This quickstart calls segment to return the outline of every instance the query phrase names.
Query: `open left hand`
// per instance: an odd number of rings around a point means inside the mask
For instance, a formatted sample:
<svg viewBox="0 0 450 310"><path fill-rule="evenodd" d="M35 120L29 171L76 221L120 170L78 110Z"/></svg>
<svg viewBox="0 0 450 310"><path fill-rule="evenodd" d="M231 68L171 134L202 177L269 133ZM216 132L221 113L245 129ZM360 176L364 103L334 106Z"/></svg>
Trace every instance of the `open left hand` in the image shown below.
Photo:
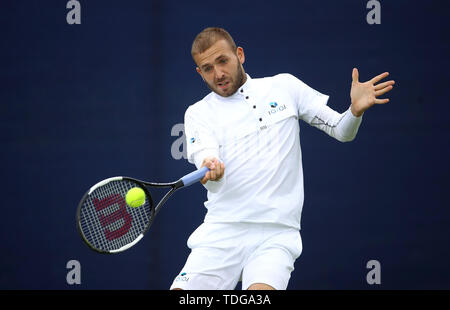
<svg viewBox="0 0 450 310"><path fill-rule="evenodd" d="M375 104L384 104L390 101L387 99L378 99L377 97L382 95L392 90L395 83L396 82L392 80L377 84L379 81L387 77L390 74L387 72L381 74L364 83L359 82L359 73L357 69L358 68L354 68L352 74L352 82L350 95L351 99L351 111L354 116L358 117L362 115L366 110Z"/></svg>

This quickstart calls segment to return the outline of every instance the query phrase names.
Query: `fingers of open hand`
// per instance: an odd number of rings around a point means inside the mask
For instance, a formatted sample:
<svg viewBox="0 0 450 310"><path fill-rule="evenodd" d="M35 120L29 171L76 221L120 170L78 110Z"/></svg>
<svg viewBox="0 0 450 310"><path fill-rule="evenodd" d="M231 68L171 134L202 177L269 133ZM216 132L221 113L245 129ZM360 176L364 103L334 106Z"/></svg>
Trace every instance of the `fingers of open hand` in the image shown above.
<svg viewBox="0 0 450 310"><path fill-rule="evenodd" d="M352 74L352 78L353 82L357 83L358 81L359 83L359 73L357 69L358 68L353 68Z"/></svg>
<svg viewBox="0 0 450 310"><path fill-rule="evenodd" d="M391 80L377 84L379 82L383 79L387 77L390 73L385 72L376 76L370 80L364 83L358 82L357 70L354 70L353 75L353 79L351 92L352 104L354 104L360 108L366 109L371 106L375 104L384 104L390 101L386 98L381 99L376 97L381 96L392 90L396 81Z"/></svg>
<svg viewBox="0 0 450 310"><path fill-rule="evenodd" d="M388 82L381 83L377 85L376 84L374 88L375 92L375 97L378 97L392 90L395 83L395 81L386 81ZM376 98L374 102L376 104L384 104L390 101L388 100L390 99L380 99Z"/></svg>
<svg viewBox="0 0 450 310"><path fill-rule="evenodd" d="M390 74L387 72L385 72L375 77L370 80L371 83L374 84L378 82L388 76Z"/></svg>
<svg viewBox="0 0 450 310"><path fill-rule="evenodd" d="M393 86L395 83L395 81L391 80L389 81L378 84L374 86L375 88L375 90L380 90L385 88L389 86Z"/></svg>
<svg viewBox="0 0 450 310"><path fill-rule="evenodd" d="M377 97L382 95L390 91L390 89L391 91L393 87L392 86L388 86L380 90L375 91L375 96Z"/></svg>
<svg viewBox="0 0 450 310"><path fill-rule="evenodd" d="M389 100L388 98L384 99L375 99L375 102L373 103L378 104L384 104L390 101Z"/></svg>

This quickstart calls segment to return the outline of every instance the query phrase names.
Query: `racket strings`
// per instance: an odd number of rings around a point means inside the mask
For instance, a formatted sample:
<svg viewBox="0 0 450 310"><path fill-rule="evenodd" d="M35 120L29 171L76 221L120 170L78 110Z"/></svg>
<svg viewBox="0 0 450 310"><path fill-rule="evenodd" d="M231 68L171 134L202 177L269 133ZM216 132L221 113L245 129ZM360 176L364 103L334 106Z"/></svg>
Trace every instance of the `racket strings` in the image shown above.
<svg viewBox="0 0 450 310"><path fill-rule="evenodd" d="M95 248L104 251L116 250L134 241L146 228L151 219L151 206L149 198L147 196L144 204L141 207L135 208L128 207L125 201L125 195L130 189L138 185L128 180L115 180L101 186L96 189L87 197L80 211L80 228L87 242Z"/></svg>

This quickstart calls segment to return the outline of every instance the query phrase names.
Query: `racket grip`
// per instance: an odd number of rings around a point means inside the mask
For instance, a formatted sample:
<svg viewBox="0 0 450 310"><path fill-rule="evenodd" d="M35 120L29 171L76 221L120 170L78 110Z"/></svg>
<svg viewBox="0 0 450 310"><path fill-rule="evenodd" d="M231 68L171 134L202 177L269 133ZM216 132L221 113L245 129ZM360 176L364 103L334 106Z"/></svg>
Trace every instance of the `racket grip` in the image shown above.
<svg viewBox="0 0 450 310"><path fill-rule="evenodd" d="M209 170L209 168L205 166L201 168L188 174L181 178L182 183L183 181L184 186L188 186L193 184L201 180Z"/></svg>

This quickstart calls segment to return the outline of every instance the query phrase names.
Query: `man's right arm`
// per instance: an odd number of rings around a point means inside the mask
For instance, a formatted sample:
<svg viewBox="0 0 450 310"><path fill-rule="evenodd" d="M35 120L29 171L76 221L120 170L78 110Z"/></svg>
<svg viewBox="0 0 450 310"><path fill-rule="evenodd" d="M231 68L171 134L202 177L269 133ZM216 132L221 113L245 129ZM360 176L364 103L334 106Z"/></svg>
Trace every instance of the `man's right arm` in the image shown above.
<svg viewBox="0 0 450 310"><path fill-rule="evenodd" d="M201 181L207 190L213 192L217 192L223 185L225 181L224 173L225 167L224 163L219 159L219 144L214 134L214 131L205 120L206 115L192 106L187 109L185 116L185 134L187 141L187 157L189 162L195 164L198 169L206 165L210 170Z"/></svg>

